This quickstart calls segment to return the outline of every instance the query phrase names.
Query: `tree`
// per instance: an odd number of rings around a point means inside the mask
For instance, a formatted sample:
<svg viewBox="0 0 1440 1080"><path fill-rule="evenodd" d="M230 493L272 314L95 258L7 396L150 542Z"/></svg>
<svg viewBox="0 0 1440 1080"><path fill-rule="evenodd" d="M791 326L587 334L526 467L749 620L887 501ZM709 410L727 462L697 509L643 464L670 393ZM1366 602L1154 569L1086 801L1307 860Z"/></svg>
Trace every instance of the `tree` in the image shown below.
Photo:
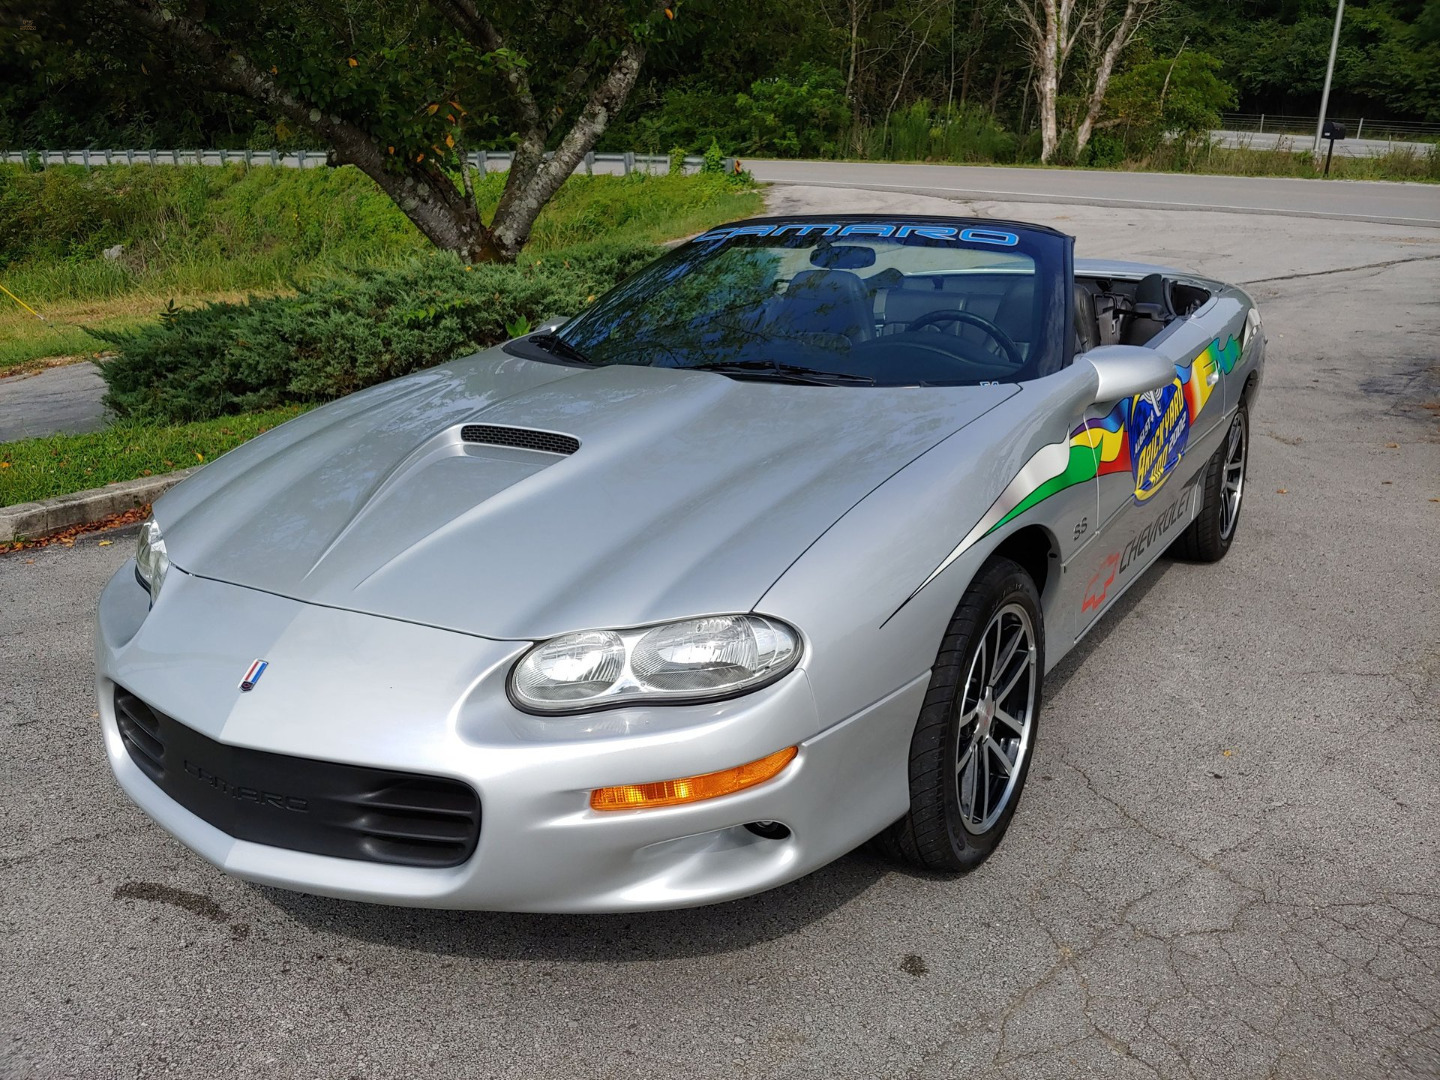
<svg viewBox="0 0 1440 1080"><path fill-rule="evenodd" d="M1084 113L1075 131L1075 153L1083 150L1098 119L1118 57L1163 0L1123 0L1123 8L1117 0L1015 0L1014 13L1021 30L1021 39L1032 60L1041 134L1041 162L1050 162L1059 146L1059 102L1069 62L1078 45L1087 66L1080 82Z"/></svg>
<svg viewBox="0 0 1440 1080"><path fill-rule="evenodd" d="M541 209L591 149L635 84L649 45L670 25L675 9L663 0L565 0L542 7L497 4L488 12L471 0L89 0L77 4L54 0L41 32L83 33L139 66L152 49L192 87L245 97L276 119L309 131L328 147L333 163L354 165L372 178L430 241L471 261L514 260ZM513 146L513 160L494 219L486 225L472 197L464 149L496 136Z"/></svg>

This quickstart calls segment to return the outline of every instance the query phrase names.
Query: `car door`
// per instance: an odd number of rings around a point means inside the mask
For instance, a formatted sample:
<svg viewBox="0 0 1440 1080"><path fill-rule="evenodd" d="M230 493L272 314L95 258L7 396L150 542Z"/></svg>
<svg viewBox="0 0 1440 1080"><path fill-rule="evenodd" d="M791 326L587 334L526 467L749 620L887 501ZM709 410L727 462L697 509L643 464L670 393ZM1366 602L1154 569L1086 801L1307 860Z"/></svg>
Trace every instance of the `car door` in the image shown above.
<svg viewBox="0 0 1440 1080"><path fill-rule="evenodd" d="M1169 546L1199 510L1202 470L1215 445L1228 410L1226 396L1237 392L1223 380L1238 355L1238 342L1229 335L1233 301L1221 301L1190 279L1176 278L1166 282L1194 290L1195 300L1188 315L1175 319L1148 346L1174 364L1176 378L1165 386L1132 397L1100 402L1087 411L1084 423L1097 460L1097 531L1078 568L1085 585L1079 594L1076 624L1081 634Z"/></svg>

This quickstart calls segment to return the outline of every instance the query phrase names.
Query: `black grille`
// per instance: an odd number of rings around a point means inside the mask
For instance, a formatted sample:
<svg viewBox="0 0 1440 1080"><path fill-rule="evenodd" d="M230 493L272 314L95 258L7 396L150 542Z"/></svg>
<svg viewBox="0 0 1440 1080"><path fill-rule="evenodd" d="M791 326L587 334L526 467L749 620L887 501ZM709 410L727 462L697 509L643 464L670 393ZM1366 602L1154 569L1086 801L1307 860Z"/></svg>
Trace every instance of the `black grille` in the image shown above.
<svg viewBox="0 0 1440 1080"><path fill-rule="evenodd" d="M466 861L477 846L480 821L479 797L471 787L455 780L276 754L222 744L153 709L128 691L116 687L115 704L118 727L130 757L141 770L176 802L231 836L258 843L323 855L421 867L449 867Z"/></svg>
<svg viewBox="0 0 1440 1080"><path fill-rule="evenodd" d="M579 448L580 442L572 436L544 431L500 426L471 424L462 426L461 439L465 442L491 444L564 455L574 454Z"/></svg>

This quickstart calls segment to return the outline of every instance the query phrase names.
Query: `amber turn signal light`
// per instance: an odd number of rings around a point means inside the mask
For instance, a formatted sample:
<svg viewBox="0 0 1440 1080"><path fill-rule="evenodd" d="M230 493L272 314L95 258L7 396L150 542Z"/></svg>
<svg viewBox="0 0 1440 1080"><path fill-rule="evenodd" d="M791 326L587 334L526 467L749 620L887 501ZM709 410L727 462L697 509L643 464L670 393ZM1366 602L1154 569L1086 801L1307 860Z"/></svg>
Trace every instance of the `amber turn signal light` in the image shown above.
<svg viewBox="0 0 1440 1080"><path fill-rule="evenodd" d="M753 762L725 770L689 777L652 783L606 787L592 791L590 801L591 808L598 811L608 811L671 806L705 800L737 792L759 784L778 775L798 755L798 747L792 746Z"/></svg>

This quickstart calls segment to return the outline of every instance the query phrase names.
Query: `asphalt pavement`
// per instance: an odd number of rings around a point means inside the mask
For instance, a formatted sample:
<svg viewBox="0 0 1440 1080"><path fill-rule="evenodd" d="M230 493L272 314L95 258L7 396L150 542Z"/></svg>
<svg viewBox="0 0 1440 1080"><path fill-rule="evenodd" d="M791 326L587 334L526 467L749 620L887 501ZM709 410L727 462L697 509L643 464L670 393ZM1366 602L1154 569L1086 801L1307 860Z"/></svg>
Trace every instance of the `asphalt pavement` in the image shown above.
<svg viewBox="0 0 1440 1080"><path fill-rule="evenodd" d="M1162 561L1050 677L1029 786L1004 846L969 878L915 875L858 852L792 885L743 901L686 912L588 918L407 911L302 896L229 879L180 846L120 795L104 763L93 703L90 621L101 584L128 556L130 533L0 557L0 1077L510 1077L1121 1078L1328 1080L1440 1076L1440 587L1440 232L1422 227L1276 216L968 200L961 211L1033 219L1075 232L1081 255L1148 258L1247 283L1263 309L1270 364L1253 423L1251 471L1235 548L1215 567ZM955 208L920 197L788 185L773 194L778 211Z"/></svg>
<svg viewBox="0 0 1440 1080"><path fill-rule="evenodd" d="M1440 228L1440 185L1430 184L1198 175L1191 174L861 162L828 162L746 159L744 164L758 180L775 183L831 186L911 193L953 199L979 199L1032 203L1071 203L1122 208L1291 216L1321 220L1338 218L1415 227Z"/></svg>
<svg viewBox="0 0 1440 1080"><path fill-rule="evenodd" d="M30 374L0 378L0 443L62 432L71 433L97 430L105 425L103 401L105 383L97 367L92 363L79 362L40 370Z"/></svg>

